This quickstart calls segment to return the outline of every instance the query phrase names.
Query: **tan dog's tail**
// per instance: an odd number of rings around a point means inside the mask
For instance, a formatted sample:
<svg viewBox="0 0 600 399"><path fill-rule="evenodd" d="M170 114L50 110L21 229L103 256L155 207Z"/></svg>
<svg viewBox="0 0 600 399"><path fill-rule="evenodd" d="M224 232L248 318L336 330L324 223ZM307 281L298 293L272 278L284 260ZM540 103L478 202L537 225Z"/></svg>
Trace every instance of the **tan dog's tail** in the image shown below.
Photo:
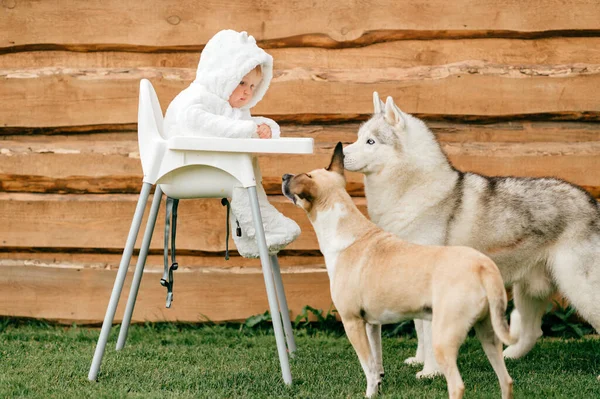
<svg viewBox="0 0 600 399"><path fill-rule="evenodd" d="M494 331L501 341L507 345L511 345L516 343L518 339L518 331L510 331L505 315L507 306L507 295L500 272L494 262L487 257L481 268L481 279L488 298L491 321Z"/></svg>

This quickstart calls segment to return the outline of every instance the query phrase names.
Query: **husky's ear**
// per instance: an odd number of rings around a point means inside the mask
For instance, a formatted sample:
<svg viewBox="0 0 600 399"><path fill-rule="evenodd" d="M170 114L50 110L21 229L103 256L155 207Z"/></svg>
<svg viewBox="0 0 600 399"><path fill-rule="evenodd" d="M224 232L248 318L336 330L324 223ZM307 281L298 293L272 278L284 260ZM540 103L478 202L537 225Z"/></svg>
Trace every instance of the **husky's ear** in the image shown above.
<svg viewBox="0 0 600 399"><path fill-rule="evenodd" d="M404 116L402 112L395 104L391 96L388 96L385 105L384 116L387 123L393 126L403 128L405 123Z"/></svg>
<svg viewBox="0 0 600 399"><path fill-rule="evenodd" d="M328 171L335 172L339 174L344 175L344 156L342 143L338 142L335 148L330 164L327 168Z"/></svg>
<svg viewBox="0 0 600 399"><path fill-rule="evenodd" d="M374 110L374 114L377 114L382 113L385 105L380 99L377 91L373 92L373 100Z"/></svg>

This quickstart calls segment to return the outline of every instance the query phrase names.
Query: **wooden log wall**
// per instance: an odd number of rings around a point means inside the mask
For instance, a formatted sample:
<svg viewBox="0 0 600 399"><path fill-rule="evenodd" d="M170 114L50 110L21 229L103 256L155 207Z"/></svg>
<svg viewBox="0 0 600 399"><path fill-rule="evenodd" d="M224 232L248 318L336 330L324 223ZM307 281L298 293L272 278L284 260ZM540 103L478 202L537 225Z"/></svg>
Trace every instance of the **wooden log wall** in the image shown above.
<svg viewBox="0 0 600 399"><path fill-rule="evenodd" d="M283 135L315 138L315 156L263 156L261 162L267 190L275 206L302 226L302 236L281 254L284 282L294 315L306 304L327 309L330 305L328 282L314 232L305 216L280 196L280 175L325 166L336 142L352 143L360 124L372 114L371 92L393 96L402 109L426 119L457 168L494 175L557 176L583 186L595 196L600 197L600 9L597 0L556 0L522 1L428 0L337 2L315 1L139 1L91 0L87 2L7 0L0 2L0 314L97 324L103 317L141 184L141 170L136 138L136 120L139 79L151 79L164 111L172 98L193 80L199 55L207 40L220 29L247 30L275 59L275 76L268 94L252 113L280 121ZM236 256L225 262L225 211L217 200L190 200L181 202L178 241L180 271L176 272L175 299L172 309L164 309L165 290L158 284L162 267L161 246L164 213L160 214L133 321L188 320L240 320L268 309L259 262ZM350 173L348 188L363 213L367 209L360 175ZM131 275L125 286L117 317L121 317Z"/></svg>

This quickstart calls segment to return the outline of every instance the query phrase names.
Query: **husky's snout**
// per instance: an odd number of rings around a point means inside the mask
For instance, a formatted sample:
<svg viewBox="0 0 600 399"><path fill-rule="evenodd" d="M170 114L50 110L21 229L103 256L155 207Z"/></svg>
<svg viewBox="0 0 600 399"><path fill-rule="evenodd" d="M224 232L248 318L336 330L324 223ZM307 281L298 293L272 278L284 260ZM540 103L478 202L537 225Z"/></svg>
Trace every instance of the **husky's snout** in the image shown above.
<svg viewBox="0 0 600 399"><path fill-rule="evenodd" d="M356 171L356 165L355 167L356 162L355 158L353 156L353 152L355 152L356 148L356 143L347 146L343 149L344 159L344 168L350 171Z"/></svg>

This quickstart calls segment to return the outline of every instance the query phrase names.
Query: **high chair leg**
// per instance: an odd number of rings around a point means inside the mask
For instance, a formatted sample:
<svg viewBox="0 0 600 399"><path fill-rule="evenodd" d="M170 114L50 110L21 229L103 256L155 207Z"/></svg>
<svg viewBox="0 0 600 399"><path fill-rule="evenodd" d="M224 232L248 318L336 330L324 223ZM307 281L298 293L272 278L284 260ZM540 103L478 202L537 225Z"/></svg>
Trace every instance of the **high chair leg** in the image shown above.
<svg viewBox="0 0 600 399"><path fill-rule="evenodd" d="M290 319L289 310L286 298L277 255L271 255L270 259L274 277L275 286L277 294L280 311L283 323L283 327L286 339L288 351L291 356L296 351L296 347L292 328Z"/></svg>
<svg viewBox="0 0 600 399"><path fill-rule="evenodd" d="M144 235L139 254L134 274L127 303L122 322L116 347L116 350L121 350L124 346L127 338L129 326L131 321L132 315L137 297L150 244L155 226L162 196L162 189L157 184L155 191Z"/></svg>
<svg viewBox="0 0 600 399"><path fill-rule="evenodd" d="M152 185L148 183L143 183L141 191L131 225L113 288L94 355L88 376L89 381L95 381L97 377L114 317L120 296L135 243L143 216L145 207L149 196L150 190Z"/></svg>
<svg viewBox="0 0 600 399"><path fill-rule="evenodd" d="M276 316L279 312L279 308L277 299L277 295L274 284L273 273L270 264L269 255L264 232L258 200L256 185L247 188L251 204L253 220L256 232L257 245L259 250L262 268L273 325L283 379L285 384L290 385L292 380L285 340L282 325L281 318Z"/></svg>

